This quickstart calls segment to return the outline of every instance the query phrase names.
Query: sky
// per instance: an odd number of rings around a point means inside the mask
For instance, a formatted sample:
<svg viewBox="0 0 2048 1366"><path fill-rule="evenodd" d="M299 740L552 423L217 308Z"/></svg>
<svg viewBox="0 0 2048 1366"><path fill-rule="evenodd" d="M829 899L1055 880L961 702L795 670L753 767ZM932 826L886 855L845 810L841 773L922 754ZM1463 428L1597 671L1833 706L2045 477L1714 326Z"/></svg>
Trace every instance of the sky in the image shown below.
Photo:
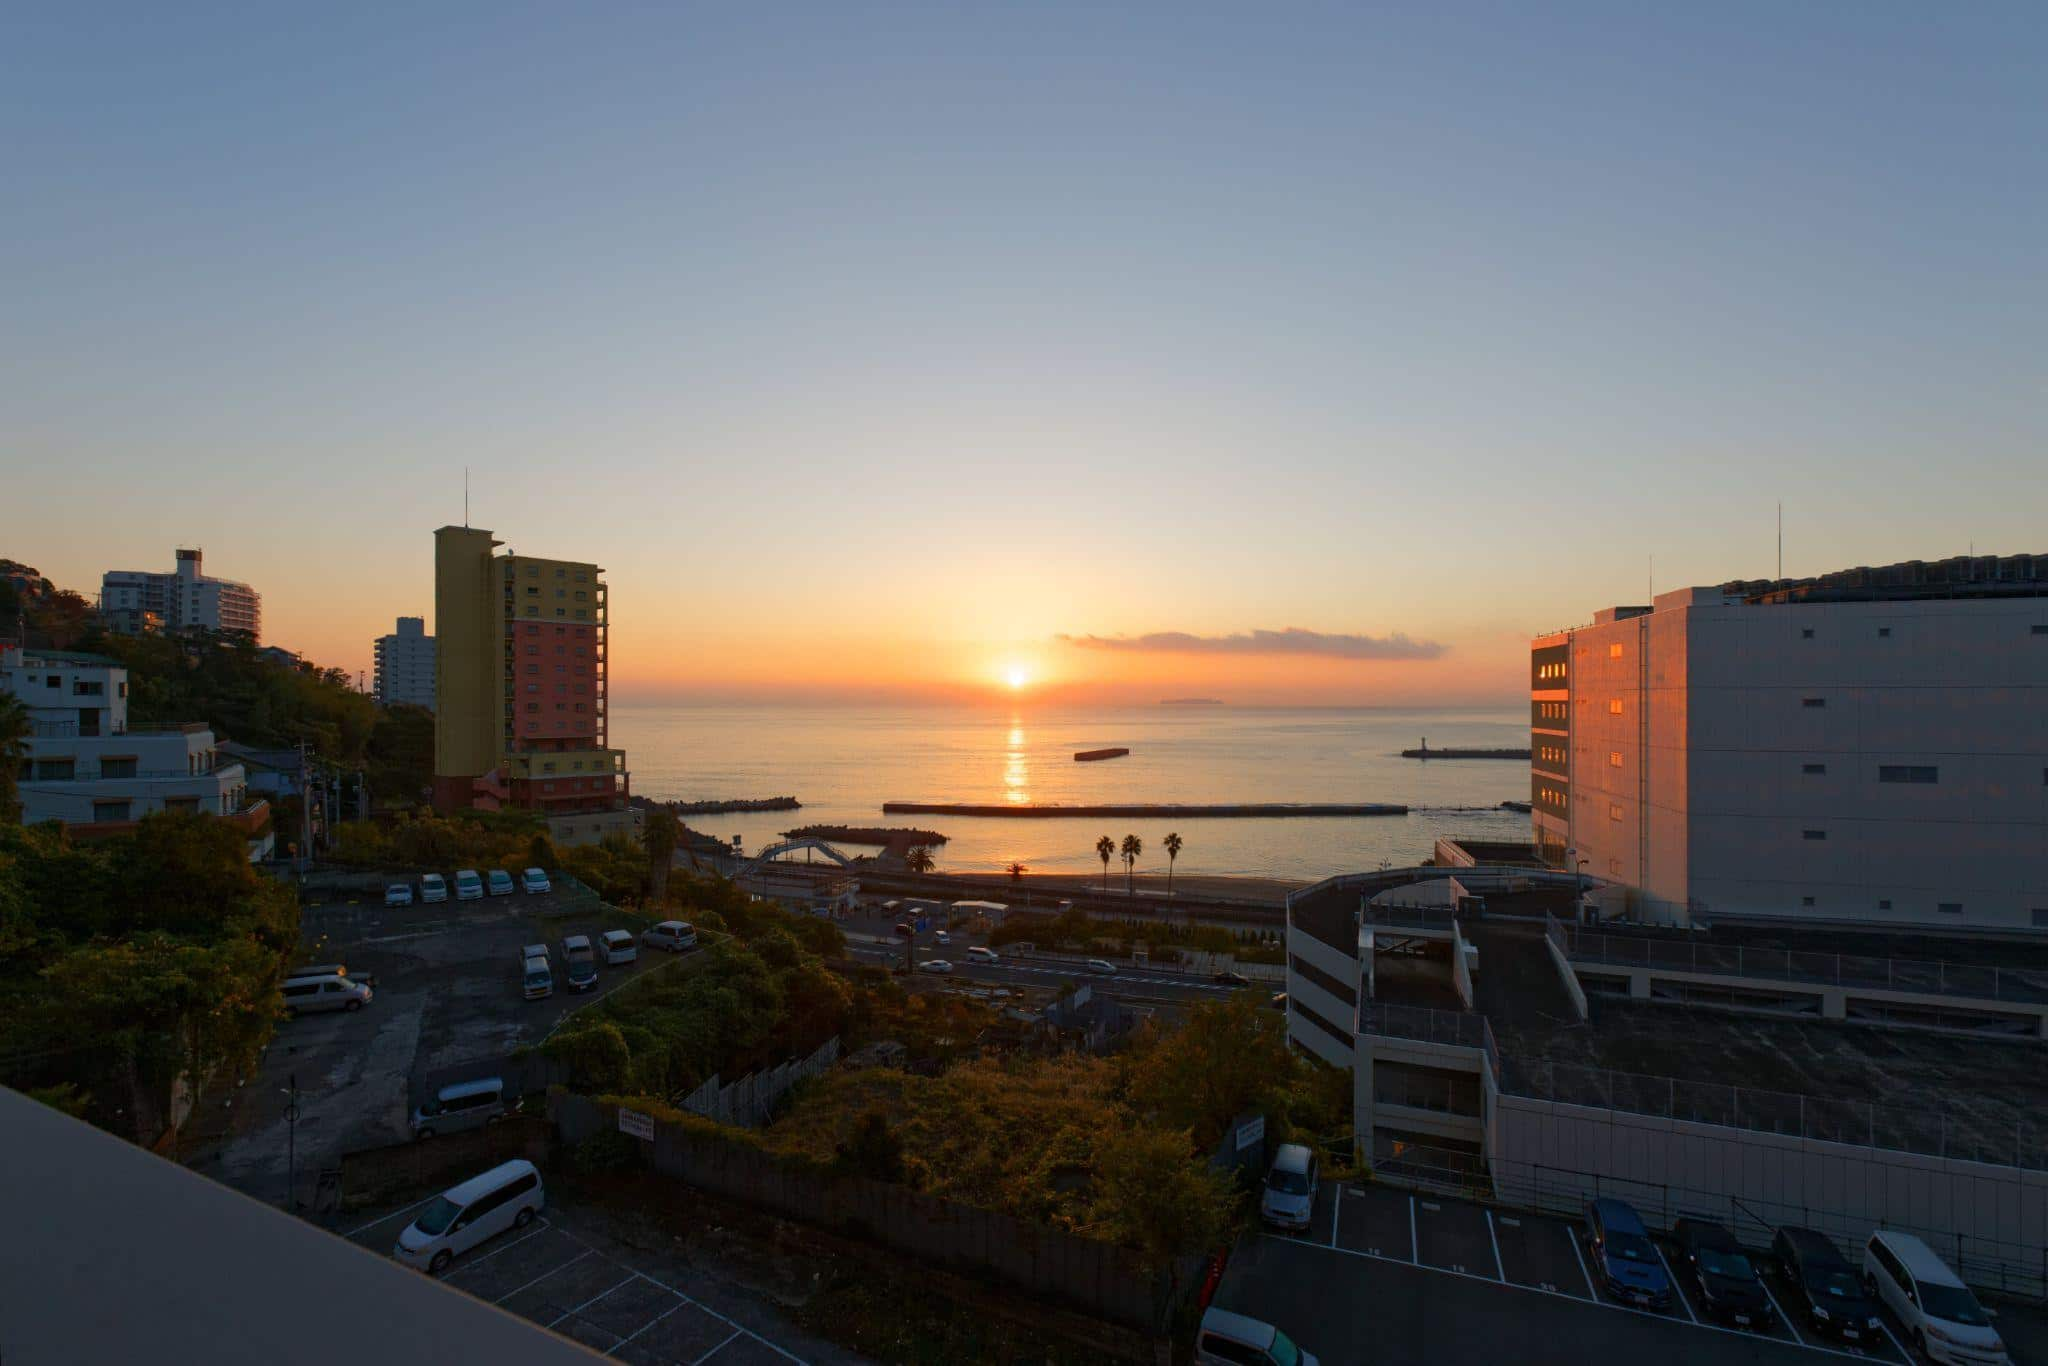
<svg viewBox="0 0 2048 1366"><path fill-rule="evenodd" d="M956 698L1009 688L1044 698L1382 705L1510 703L1525 686L1527 638L1657 590L1773 573L1781 498L1787 574L1979 551L2038 552L2048 423L2048 6L1856 3L1786 5L812 5L48 6L15 12L0 48L1 552L89 592L105 568L170 568L177 544L264 593L266 638L353 672L396 614L432 614L432 529L468 518L526 554L598 560L611 582L613 695L625 700Z"/></svg>

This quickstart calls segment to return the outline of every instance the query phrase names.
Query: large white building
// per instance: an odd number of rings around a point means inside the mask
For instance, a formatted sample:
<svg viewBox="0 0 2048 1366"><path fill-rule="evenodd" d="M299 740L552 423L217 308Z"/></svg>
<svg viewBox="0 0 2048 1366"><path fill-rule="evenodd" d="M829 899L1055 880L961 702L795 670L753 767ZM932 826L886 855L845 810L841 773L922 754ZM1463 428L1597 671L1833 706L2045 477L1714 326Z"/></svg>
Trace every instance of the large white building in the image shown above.
<svg viewBox="0 0 2048 1366"><path fill-rule="evenodd" d="M423 617L397 617L395 632L377 638L374 643L375 668L373 694L380 703L417 705L432 710L436 701L436 640L425 633Z"/></svg>
<svg viewBox="0 0 2048 1366"><path fill-rule="evenodd" d="M1602 908L1671 924L1755 918L1981 931L2048 931L2048 555L1901 564L1800 580L1732 584L1659 594L1652 605L1603 609L1591 625L1535 638L1531 651L1533 836L1547 861L1604 885Z"/></svg>
<svg viewBox="0 0 2048 1366"><path fill-rule="evenodd" d="M268 855L273 837L259 833L268 823L267 802L248 796L243 765L220 753L212 730L203 723L131 724L127 717L128 670L102 656L9 647L0 650L0 690L19 698L29 714L30 735L18 785L25 825L57 820L84 836L119 833L153 811L183 810L227 817L246 830L252 859Z"/></svg>
<svg viewBox="0 0 2048 1366"><path fill-rule="evenodd" d="M165 628L173 631L191 628L244 632L260 640L261 622L261 595L244 583L202 575L202 551L180 547L175 571L167 574L142 571L107 571L103 576L100 607L104 613L118 613L128 620L139 620L145 613L156 613Z"/></svg>

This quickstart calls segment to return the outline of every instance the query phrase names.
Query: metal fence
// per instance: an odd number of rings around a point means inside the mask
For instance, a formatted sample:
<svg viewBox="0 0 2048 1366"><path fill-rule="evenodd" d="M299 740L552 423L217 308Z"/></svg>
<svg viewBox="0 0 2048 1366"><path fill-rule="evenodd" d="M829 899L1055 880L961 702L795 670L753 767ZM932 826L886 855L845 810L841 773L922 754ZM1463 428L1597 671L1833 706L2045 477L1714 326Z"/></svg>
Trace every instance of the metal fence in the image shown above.
<svg viewBox="0 0 2048 1366"><path fill-rule="evenodd" d="M797 1084L830 1068L840 1057L840 1039L834 1036L807 1058L789 1060L773 1068L753 1073L723 1087L715 1074L695 1090L677 1099L681 1108L724 1124L750 1128L764 1126L781 1100Z"/></svg>
<svg viewBox="0 0 2048 1366"><path fill-rule="evenodd" d="M1490 1069L1498 1079L1500 1072L1499 1055L1489 1023L1483 1014L1368 1002L1361 1005L1358 1016L1358 1033L1415 1040L1477 1049L1484 1052Z"/></svg>
<svg viewBox="0 0 2048 1366"><path fill-rule="evenodd" d="M1633 1073L1513 1056L1497 1074L1503 1092L1541 1100L1916 1154L2048 1171L2048 1125L2011 1107L1976 1104L1968 1112L1926 1110Z"/></svg>
<svg viewBox="0 0 2048 1366"><path fill-rule="evenodd" d="M2048 1003L2048 971L1971 965L1948 962L1712 944L1691 939L1611 934L1553 922L1547 928L1571 961L1856 988L1874 988L1946 996L2031 1003Z"/></svg>

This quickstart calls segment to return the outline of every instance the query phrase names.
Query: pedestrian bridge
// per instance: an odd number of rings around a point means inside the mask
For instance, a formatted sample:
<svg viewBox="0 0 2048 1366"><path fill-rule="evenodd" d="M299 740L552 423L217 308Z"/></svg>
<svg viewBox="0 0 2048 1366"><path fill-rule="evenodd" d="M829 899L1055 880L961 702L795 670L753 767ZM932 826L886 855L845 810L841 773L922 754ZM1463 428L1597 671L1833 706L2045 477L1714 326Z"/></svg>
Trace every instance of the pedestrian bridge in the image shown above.
<svg viewBox="0 0 2048 1366"><path fill-rule="evenodd" d="M743 881L758 874L763 866L788 854L801 850L816 851L843 868L853 868L855 859L819 838L806 836L770 844L750 860L734 871L733 881Z"/></svg>

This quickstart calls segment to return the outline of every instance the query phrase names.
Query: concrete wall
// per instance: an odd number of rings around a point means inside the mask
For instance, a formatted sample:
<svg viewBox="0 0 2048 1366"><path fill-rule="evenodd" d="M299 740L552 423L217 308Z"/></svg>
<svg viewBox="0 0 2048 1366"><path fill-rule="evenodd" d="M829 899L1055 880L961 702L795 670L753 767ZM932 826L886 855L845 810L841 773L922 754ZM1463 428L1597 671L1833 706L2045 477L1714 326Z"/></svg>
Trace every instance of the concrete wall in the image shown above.
<svg viewBox="0 0 2048 1366"><path fill-rule="evenodd" d="M1655 1227L1693 1210L1761 1227L1789 1222L1813 1226L1852 1246L1880 1224L1921 1234L1971 1281L2042 1293L2048 1243L2048 1172L2031 1171L1575 1106L1505 1094L1494 1102L1490 1159L1500 1197L1510 1203L1564 1209L1598 1193L1627 1197Z"/></svg>

